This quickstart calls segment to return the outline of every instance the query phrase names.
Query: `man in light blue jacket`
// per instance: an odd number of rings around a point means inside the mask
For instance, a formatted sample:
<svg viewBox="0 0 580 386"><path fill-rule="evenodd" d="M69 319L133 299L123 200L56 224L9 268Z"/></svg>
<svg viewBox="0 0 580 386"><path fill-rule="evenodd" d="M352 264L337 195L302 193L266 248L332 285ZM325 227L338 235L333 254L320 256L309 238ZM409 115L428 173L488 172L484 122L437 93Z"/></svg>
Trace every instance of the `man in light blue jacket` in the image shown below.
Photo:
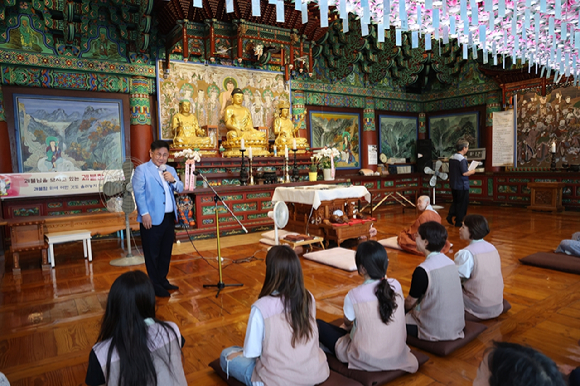
<svg viewBox="0 0 580 386"><path fill-rule="evenodd" d="M138 212L137 220L140 224L140 231L146 267L149 277L153 284L156 296L161 297L170 297L168 290L175 290L179 288L169 283L167 276L169 268L174 238L174 225L177 218L177 210L174 196L174 192L182 192L184 187L173 167L166 165L169 155L169 148L166 142L158 140L152 143L150 149L150 161L137 167L133 177L133 189Z"/></svg>

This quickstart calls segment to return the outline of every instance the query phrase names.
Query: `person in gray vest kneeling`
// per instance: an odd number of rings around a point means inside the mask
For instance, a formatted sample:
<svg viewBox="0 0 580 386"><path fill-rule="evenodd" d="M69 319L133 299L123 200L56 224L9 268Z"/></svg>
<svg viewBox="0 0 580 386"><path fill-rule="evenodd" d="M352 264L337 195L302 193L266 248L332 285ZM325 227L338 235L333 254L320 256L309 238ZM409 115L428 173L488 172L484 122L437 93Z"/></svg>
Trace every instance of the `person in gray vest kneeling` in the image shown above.
<svg viewBox="0 0 580 386"><path fill-rule="evenodd" d="M503 312L503 290L504 286L501 268L501 260L497 250L492 244L482 239L490 232L487 220L482 215L467 215L464 219L463 224L459 231L460 239L470 241L469 245L455 254L455 263L462 281L464 305L465 311L478 318L483 320L495 318Z"/></svg>
<svg viewBox="0 0 580 386"><path fill-rule="evenodd" d="M447 232L444 226L436 222L426 222L419 227L416 237L417 249L425 255L426 259L415 270L412 277L410 292L405 301L407 334L428 341L443 341L460 339L464 337L465 320L461 284L457 269L453 261L440 252L445 245L447 238Z"/></svg>

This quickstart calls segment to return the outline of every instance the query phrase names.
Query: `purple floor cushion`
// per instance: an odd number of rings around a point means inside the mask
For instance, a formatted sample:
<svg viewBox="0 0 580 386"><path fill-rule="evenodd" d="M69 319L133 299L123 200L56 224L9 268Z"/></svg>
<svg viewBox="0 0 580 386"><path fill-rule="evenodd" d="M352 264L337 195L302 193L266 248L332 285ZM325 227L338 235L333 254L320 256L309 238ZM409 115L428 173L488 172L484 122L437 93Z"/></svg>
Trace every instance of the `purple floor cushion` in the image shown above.
<svg viewBox="0 0 580 386"><path fill-rule="evenodd" d="M466 345L473 340L487 328L485 325L476 322L466 321L464 331L464 338L451 341L438 341L438 342L422 340L412 336L407 336L407 344L409 345L439 356L445 356Z"/></svg>
<svg viewBox="0 0 580 386"><path fill-rule="evenodd" d="M520 259L519 259L523 264L556 270L571 273L580 274L580 258L562 253L546 252L538 252Z"/></svg>

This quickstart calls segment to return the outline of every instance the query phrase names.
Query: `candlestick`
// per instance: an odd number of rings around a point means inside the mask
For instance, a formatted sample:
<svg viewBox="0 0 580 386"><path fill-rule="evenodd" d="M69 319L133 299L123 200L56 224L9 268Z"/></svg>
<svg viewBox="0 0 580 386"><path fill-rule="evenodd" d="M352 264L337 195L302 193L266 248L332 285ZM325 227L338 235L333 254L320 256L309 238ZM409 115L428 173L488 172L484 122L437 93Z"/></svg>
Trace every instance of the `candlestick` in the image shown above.
<svg viewBox="0 0 580 386"><path fill-rule="evenodd" d="M275 144L273 147L274 157L277 157L277 148Z"/></svg>
<svg viewBox="0 0 580 386"><path fill-rule="evenodd" d="M298 182L299 180L299 172L297 164L296 154L298 150L296 149L292 149L292 150L294 154L294 160L292 172L292 179L294 182Z"/></svg>
<svg viewBox="0 0 580 386"><path fill-rule="evenodd" d="M285 158L288 159L288 148L285 144Z"/></svg>
<svg viewBox="0 0 580 386"><path fill-rule="evenodd" d="M243 148L239 150L242 154L241 158L240 175L239 181L241 186L246 186L247 182L247 177L248 177L245 165L244 164L244 152L247 151Z"/></svg>
<svg viewBox="0 0 580 386"><path fill-rule="evenodd" d="M296 144L296 140L294 137L293 142L293 148L291 149L296 150L297 148Z"/></svg>
<svg viewBox="0 0 580 386"><path fill-rule="evenodd" d="M250 146L249 169L249 185L255 185L255 183L252 170L253 170L252 166L252 162L251 151L252 148Z"/></svg>
<svg viewBox="0 0 580 386"><path fill-rule="evenodd" d="M290 183L291 181L289 174L288 160L287 153L287 147L286 149L285 167L285 170L284 183Z"/></svg>
<svg viewBox="0 0 580 386"><path fill-rule="evenodd" d="M555 140L553 143L552 141L551 149L551 153L556 153L556 145Z"/></svg>
<svg viewBox="0 0 580 386"><path fill-rule="evenodd" d="M251 161L253 157L252 148L251 146L249 149L249 158Z"/></svg>
<svg viewBox="0 0 580 386"><path fill-rule="evenodd" d="M245 148L245 142L243 137L241 140L241 149L244 150Z"/></svg>

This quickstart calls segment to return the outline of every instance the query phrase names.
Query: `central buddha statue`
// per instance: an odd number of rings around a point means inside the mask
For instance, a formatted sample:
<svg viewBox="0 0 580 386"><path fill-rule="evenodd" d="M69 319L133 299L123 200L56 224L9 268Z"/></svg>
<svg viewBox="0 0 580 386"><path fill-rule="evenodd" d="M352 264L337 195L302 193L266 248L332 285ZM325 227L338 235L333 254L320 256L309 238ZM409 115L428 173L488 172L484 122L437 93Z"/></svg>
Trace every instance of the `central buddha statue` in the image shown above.
<svg viewBox="0 0 580 386"><path fill-rule="evenodd" d="M264 132L254 129L250 112L248 108L242 106L243 96L243 91L239 88L235 88L232 92L232 104L228 106L225 110L223 118L227 129L227 141L221 144L226 149L222 156L229 157L237 157L241 156L240 148L242 137L244 140L244 145L246 149L252 147L253 156L265 156L269 155L268 149L268 141Z"/></svg>
<svg viewBox="0 0 580 386"><path fill-rule="evenodd" d="M179 104L179 112L173 116L171 124L174 134L173 144L172 149L179 150L190 148L193 149L197 149L201 152L208 151L215 152L216 145L212 143L211 139L199 125L196 116L190 113L191 109L191 103L187 100L182 100Z"/></svg>
<svg viewBox="0 0 580 386"><path fill-rule="evenodd" d="M305 153L309 145L307 139L297 136L298 131L304 119L306 113L305 111L300 120L295 124L289 117L289 112L290 104L286 100L279 103L279 117L276 118L273 125L273 129L276 136L275 145L279 151L283 151L286 145L289 149L293 149L294 141L296 142L297 154Z"/></svg>

